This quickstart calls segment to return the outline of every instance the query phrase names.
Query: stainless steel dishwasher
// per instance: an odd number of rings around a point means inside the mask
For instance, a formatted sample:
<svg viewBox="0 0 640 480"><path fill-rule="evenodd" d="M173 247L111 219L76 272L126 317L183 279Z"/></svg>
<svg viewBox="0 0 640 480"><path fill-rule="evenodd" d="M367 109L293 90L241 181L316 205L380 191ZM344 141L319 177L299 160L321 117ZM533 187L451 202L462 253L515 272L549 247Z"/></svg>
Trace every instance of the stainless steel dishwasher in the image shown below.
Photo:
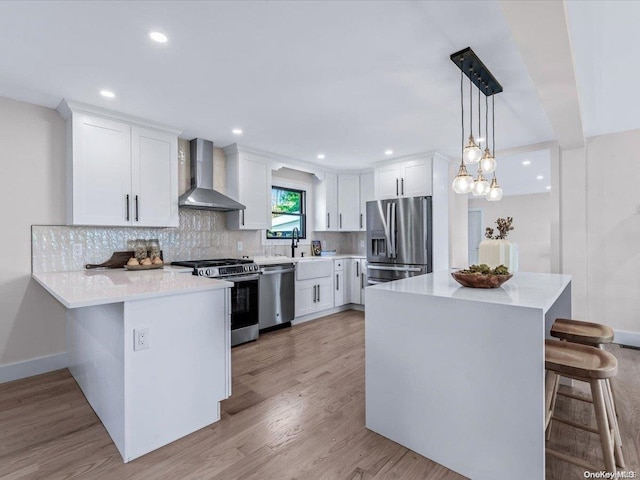
<svg viewBox="0 0 640 480"><path fill-rule="evenodd" d="M294 266L291 262L286 264L270 265L265 265L260 267L261 273L259 283L259 330L272 329L283 326L290 326L290 322L294 319L294 302L295 297L294 274Z"/></svg>

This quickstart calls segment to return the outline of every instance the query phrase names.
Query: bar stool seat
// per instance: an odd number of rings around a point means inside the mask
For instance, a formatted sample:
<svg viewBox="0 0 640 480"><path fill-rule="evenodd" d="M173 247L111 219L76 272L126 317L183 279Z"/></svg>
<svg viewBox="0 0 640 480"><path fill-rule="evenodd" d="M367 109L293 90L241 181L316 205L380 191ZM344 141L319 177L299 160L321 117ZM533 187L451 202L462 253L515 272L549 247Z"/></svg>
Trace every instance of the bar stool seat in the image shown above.
<svg viewBox="0 0 640 480"><path fill-rule="evenodd" d="M611 354L601 349L586 345L575 343L550 340L545 340L545 368L547 372L545 390L546 428L550 426L552 420L591 432L599 435L601 443L605 467L607 471L616 472L616 465L624 469L624 464L617 421L613 406L613 402L607 387L608 380L616 375L618 370L617 359ZM582 425L571 420L560 418L554 415L557 379L559 375L590 384L592 398L597 424L597 429ZM545 452L558 458L595 471L600 470L581 459L554 450L547 447Z"/></svg>
<svg viewBox="0 0 640 480"><path fill-rule="evenodd" d="M571 342L595 346L599 346L605 344L612 343L614 339L614 332L609 326L602 324L562 318L557 318L551 328L550 336Z"/></svg>

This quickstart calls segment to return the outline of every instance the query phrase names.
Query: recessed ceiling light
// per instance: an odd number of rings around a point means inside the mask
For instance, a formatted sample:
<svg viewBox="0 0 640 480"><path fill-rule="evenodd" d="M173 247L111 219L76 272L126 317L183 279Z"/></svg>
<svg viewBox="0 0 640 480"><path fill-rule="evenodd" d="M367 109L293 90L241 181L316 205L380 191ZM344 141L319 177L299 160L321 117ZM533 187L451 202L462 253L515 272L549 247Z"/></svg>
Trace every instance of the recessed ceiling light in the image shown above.
<svg viewBox="0 0 640 480"><path fill-rule="evenodd" d="M103 96L109 98L114 98L116 94L108 90L101 90L100 93Z"/></svg>
<svg viewBox="0 0 640 480"><path fill-rule="evenodd" d="M539 175L535 178L538 180L542 180L544 177L541 175Z"/></svg>
<svg viewBox="0 0 640 480"><path fill-rule="evenodd" d="M551 190L551 186L547 186L546 189L547 190Z"/></svg>
<svg viewBox="0 0 640 480"><path fill-rule="evenodd" d="M318 154L317 157L319 159L325 159L325 155L323 154Z"/></svg>
<svg viewBox="0 0 640 480"><path fill-rule="evenodd" d="M392 155L393 153L393 151L391 150L386 150L384 153L387 155Z"/></svg>
<svg viewBox="0 0 640 480"><path fill-rule="evenodd" d="M149 37L154 41L160 43L166 43L168 40L167 36L162 33L155 31L149 33Z"/></svg>
<svg viewBox="0 0 640 480"><path fill-rule="evenodd" d="M236 135L240 135L244 132L241 130L242 129L236 128L232 130L232 133Z"/></svg>
<svg viewBox="0 0 640 480"><path fill-rule="evenodd" d="M522 165L526 166L530 165L531 162L528 160L524 160L522 163Z"/></svg>

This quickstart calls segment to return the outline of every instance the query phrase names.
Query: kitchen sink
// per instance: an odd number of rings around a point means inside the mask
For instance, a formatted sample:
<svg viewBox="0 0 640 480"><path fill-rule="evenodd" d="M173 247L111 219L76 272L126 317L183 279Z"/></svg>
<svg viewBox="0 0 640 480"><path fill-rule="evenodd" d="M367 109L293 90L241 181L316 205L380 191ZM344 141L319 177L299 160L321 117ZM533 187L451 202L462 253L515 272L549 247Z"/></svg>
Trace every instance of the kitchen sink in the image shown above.
<svg viewBox="0 0 640 480"><path fill-rule="evenodd" d="M332 260L328 258L302 258L297 261L296 268L296 280L303 280L317 278L332 276L333 267Z"/></svg>

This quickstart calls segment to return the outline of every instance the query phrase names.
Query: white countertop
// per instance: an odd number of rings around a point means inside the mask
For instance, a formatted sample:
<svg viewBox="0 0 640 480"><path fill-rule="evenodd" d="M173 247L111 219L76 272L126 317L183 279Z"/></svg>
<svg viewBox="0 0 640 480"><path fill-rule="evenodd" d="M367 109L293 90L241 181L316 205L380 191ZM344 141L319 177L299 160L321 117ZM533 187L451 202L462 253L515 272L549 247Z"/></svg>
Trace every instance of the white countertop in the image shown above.
<svg viewBox="0 0 640 480"><path fill-rule="evenodd" d="M39 273L31 274L34 279L67 308L76 308L187 293L232 287L233 283L187 274L193 269L175 268L167 266L163 269L138 271L129 271L122 269L100 270L89 270L69 272Z"/></svg>
<svg viewBox="0 0 640 480"><path fill-rule="evenodd" d="M366 255L352 254L338 254L340 255L324 256L287 257L285 256L256 256L252 258L254 262L259 265L268 265L292 263L297 263L298 261L317 260L329 260L340 259L357 258L361 259L366 258Z"/></svg>
<svg viewBox="0 0 640 480"><path fill-rule="evenodd" d="M449 271L439 271L433 273L367 287L367 290L377 290L390 291L408 294L432 296L461 300L493 303L526 307L539 308L547 311L570 282L572 276L559 274L518 272L508 281L500 287L492 289L484 289L463 287L452 278Z"/></svg>

